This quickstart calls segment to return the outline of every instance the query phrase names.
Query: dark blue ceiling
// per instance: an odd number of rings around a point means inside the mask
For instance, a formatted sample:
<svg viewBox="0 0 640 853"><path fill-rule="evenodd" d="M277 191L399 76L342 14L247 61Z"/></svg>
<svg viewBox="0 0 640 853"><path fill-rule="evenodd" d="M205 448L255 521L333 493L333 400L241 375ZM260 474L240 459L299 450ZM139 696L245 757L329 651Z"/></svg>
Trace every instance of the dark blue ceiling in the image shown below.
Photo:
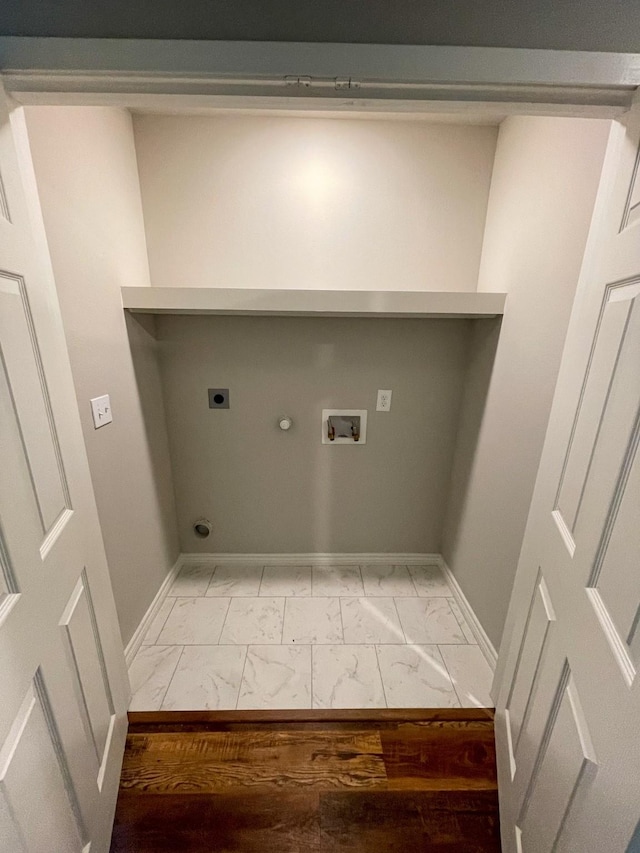
<svg viewBox="0 0 640 853"><path fill-rule="evenodd" d="M344 42L518 47L640 53L640 0L152 0L0 0L0 35L25 36L100 37Z"/></svg>

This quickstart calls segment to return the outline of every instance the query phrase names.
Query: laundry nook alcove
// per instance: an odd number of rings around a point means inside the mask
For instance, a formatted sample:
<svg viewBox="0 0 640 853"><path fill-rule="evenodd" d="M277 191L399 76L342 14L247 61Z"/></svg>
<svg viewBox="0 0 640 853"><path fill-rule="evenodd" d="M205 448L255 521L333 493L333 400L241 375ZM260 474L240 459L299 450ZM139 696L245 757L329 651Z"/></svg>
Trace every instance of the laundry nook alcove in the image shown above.
<svg viewBox="0 0 640 853"><path fill-rule="evenodd" d="M212 109L178 114L100 107L27 107L26 129L66 335L80 414L132 687L131 710L477 707L491 706L490 687L607 140L610 121L532 116L386 116ZM95 430L88 401L108 395L111 421Z"/></svg>

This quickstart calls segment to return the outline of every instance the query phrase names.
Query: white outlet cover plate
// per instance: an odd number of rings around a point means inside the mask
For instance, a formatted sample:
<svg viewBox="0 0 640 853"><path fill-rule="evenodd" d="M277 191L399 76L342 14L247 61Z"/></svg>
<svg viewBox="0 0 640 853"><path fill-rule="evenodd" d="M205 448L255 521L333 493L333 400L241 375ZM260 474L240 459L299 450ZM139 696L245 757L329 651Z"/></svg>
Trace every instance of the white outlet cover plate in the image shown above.
<svg viewBox="0 0 640 853"><path fill-rule="evenodd" d="M376 411L381 412L387 412L391 410L391 406L392 390L378 390L377 395L377 404Z"/></svg>
<svg viewBox="0 0 640 853"><path fill-rule="evenodd" d="M367 428L367 410L361 410L360 409L326 409L322 410L322 444L331 445L345 444L357 447L366 444ZM361 429L359 442L356 442L349 438L342 438L336 437L332 442L328 437L328 419L330 415L345 416L359 416L361 420L360 425Z"/></svg>
<svg viewBox="0 0 640 853"><path fill-rule="evenodd" d="M111 407L109 395L102 395L102 396L94 398L90 400L91 408L95 430L113 421L113 417Z"/></svg>

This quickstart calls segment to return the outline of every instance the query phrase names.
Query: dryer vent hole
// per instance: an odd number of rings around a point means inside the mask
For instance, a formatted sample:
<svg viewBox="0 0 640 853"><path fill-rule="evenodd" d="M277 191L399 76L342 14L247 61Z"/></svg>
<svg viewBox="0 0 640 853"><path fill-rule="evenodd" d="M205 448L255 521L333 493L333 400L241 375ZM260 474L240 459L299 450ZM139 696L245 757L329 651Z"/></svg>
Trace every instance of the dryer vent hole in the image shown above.
<svg viewBox="0 0 640 853"><path fill-rule="evenodd" d="M206 521L199 521L194 524L193 529L196 536L200 538L206 538L210 535L211 531L211 524Z"/></svg>

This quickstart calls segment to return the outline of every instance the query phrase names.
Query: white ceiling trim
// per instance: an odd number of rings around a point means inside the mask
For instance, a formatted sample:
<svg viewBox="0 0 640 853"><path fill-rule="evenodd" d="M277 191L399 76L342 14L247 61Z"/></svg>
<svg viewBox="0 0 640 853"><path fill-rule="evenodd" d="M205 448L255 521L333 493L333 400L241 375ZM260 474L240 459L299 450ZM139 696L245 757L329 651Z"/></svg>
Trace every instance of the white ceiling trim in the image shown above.
<svg viewBox="0 0 640 853"><path fill-rule="evenodd" d="M241 76L249 75L268 76L307 75L313 77L354 77L395 82L422 81L433 83L590 86L640 86L640 54L623 54L495 48L389 45L161 40L31 38L4 37L0 39L0 64L3 69L73 71L222 75Z"/></svg>
<svg viewBox="0 0 640 853"><path fill-rule="evenodd" d="M201 100L192 107L235 107L234 99L244 99L244 107L266 106L271 98L275 109L321 109L375 109L374 104L384 104L383 109L393 111L392 103L403 103L407 112L449 111L454 103L463 111L471 104L514 104L520 113L537 104L537 113L577 114L563 107L583 107L588 115L612 116L627 109L640 82L640 55L498 48L343 44L153 40L34 38L2 37L0 41L0 69L5 88L21 103L112 103L136 109L157 109L158 99L172 99L173 108L185 97Z"/></svg>

